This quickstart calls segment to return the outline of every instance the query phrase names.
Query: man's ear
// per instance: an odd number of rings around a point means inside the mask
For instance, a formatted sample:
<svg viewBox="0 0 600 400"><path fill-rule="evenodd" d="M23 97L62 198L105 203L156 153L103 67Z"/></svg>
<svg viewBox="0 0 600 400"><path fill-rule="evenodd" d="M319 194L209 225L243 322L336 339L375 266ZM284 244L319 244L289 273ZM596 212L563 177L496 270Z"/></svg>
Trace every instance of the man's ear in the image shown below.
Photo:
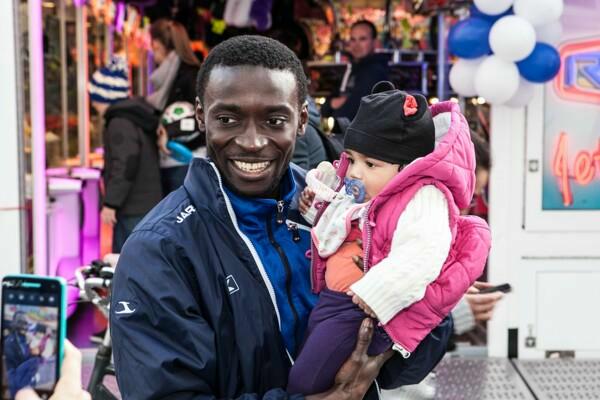
<svg viewBox="0 0 600 400"><path fill-rule="evenodd" d="M308 102L305 101L302 105L300 109L300 115L298 127L298 133L297 131L298 136L302 136L305 134L306 126L308 123L308 117L309 119L308 110Z"/></svg>
<svg viewBox="0 0 600 400"><path fill-rule="evenodd" d="M199 130L204 131L206 131L205 118L204 108L203 107L198 97L196 97L196 106L195 110L196 118Z"/></svg>

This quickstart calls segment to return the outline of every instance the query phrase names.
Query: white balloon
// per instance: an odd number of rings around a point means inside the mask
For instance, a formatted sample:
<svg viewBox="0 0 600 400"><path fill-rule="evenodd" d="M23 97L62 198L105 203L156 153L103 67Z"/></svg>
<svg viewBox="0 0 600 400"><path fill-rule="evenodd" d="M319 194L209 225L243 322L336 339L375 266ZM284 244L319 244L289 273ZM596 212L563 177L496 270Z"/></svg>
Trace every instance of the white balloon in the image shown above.
<svg viewBox="0 0 600 400"><path fill-rule="evenodd" d="M515 14L524 18L536 27L544 25L559 19L563 11L564 6L563 4L563 0L515 0L513 7Z"/></svg>
<svg viewBox="0 0 600 400"><path fill-rule="evenodd" d="M495 22L491 29L489 36L489 40L490 46L495 55L507 61L519 61L527 57L534 49L536 42L536 33L534 27L526 20L518 16L511 15L501 18Z"/></svg>
<svg viewBox="0 0 600 400"><path fill-rule="evenodd" d="M486 58L479 67L475 76L475 88L479 96L484 97L490 104L501 104L509 100L516 92L519 86L519 72L515 63L506 61L494 55Z"/></svg>
<svg viewBox="0 0 600 400"><path fill-rule="evenodd" d="M560 20L555 21L535 28L536 32L536 41L546 43L555 46L559 44L562 38L563 30Z"/></svg>
<svg viewBox="0 0 600 400"><path fill-rule="evenodd" d="M512 5L514 0L474 0L476 7L483 13L489 15L498 15L508 10Z"/></svg>
<svg viewBox="0 0 600 400"><path fill-rule="evenodd" d="M515 94L504 104L510 107L517 108L523 107L529 104L535 93L535 84L524 79L520 78L519 86Z"/></svg>
<svg viewBox="0 0 600 400"><path fill-rule="evenodd" d="M456 93L462 96L468 97L475 96L477 93L474 83L474 78L478 68L486 57L482 57L477 59L458 59L451 68L449 75L449 81L451 86Z"/></svg>

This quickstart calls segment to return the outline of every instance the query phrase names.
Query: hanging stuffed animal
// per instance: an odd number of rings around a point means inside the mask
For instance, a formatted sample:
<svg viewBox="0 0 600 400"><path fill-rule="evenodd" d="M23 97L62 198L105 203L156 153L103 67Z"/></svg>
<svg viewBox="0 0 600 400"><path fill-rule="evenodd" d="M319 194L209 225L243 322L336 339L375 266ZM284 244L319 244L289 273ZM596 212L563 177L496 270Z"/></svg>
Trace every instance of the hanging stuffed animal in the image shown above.
<svg viewBox="0 0 600 400"><path fill-rule="evenodd" d="M254 26L255 26L257 30L263 32L271 28L272 22L271 12L273 4L273 0L253 0L250 12L250 17Z"/></svg>
<svg viewBox="0 0 600 400"><path fill-rule="evenodd" d="M227 0L225 8L224 18L227 25L236 27L243 28L247 27L251 25L250 12L252 4L251 0Z"/></svg>

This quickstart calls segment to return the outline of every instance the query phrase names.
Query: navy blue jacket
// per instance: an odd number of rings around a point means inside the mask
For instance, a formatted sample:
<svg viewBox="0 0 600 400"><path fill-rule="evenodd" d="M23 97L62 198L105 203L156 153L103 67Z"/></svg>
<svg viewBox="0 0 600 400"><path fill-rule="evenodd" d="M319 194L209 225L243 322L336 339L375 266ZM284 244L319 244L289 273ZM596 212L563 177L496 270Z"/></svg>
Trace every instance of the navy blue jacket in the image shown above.
<svg viewBox="0 0 600 400"><path fill-rule="evenodd" d="M214 165L206 160L194 159L183 186L168 196L144 218L125 244L114 278L111 309L111 327L118 384L125 399L300 399L285 392L291 356L298 344L296 338L302 334L314 297L308 292L308 260L297 258L298 247L308 251L308 231L294 228L294 223L303 223L297 211L298 197L303 186L303 172L293 165L284 179L284 215L278 215L277 203L272 199L270 212L268 200L255 199L260 213L266 213L274 235L293 272L271 280L274 268L286 271L285 261L276 247L254 242L260 235L251 235L252 224L245 215L238 219L233 210L252 212L238 197L234 206ZM385 365L378 380L381 387L388 388L418 382L434 367L444 353L453 325L448 318L427 337L409 359L396 356ZM263 260L273 265L265 268ZM297 269L307 275L302 278ZM300 235L300 246L295 235ZM285 228L279 222L283 217Z"/></svg>

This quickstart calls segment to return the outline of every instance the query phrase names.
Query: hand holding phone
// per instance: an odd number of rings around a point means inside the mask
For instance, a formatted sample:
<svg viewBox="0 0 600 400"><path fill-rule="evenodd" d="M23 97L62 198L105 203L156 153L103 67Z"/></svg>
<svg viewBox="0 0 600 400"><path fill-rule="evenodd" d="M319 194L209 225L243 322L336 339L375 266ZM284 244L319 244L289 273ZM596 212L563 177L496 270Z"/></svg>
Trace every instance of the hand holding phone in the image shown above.
<svg viewBox="0 0 600 400"><path fill-rule="evenodd" d="M63 345L66 327L66 282L61 278L53 278L28 275L15 275L5 277L2 281L2 325L1 329L2 369L2 399L13 399L18 391L26 387L31 387L41 395L50 395L59 377L63 352Z"/></svg>
<svg viewBox="0 0 600 400"><path fill-rule="evenodd" d="M498 285L479 289L479 294L493 293L496 292L508 293L512 291L512 289L511 285L507 283L505 283Z"/></svg>

